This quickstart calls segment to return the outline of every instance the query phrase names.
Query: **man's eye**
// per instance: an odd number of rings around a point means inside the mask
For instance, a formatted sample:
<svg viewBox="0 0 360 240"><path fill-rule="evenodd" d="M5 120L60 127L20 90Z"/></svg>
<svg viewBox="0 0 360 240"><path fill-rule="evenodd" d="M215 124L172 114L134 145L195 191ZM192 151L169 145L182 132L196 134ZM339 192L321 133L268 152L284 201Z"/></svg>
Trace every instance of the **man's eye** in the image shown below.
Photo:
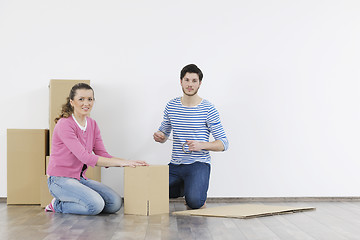
<svg viewBox="0 0 360 240"><path fill-rule="evenodd" d="M90 101L90 102L94 100L91 98L89 98L88 101Z"/></svg>

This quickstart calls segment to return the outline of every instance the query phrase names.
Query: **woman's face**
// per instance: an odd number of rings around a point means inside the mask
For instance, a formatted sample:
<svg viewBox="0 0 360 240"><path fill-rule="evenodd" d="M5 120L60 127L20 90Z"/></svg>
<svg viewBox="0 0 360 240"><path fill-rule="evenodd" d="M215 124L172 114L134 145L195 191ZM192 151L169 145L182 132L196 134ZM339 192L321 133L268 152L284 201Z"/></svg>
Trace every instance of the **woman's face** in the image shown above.
<svg viewBox="0 0 360 240"><path fill-rule="evenodd" d="M80 116L87 116L91 112L94 102L93 91L90 89L79 89L77 90L73 100L70 100L70 104L71 104L74 110L74 114Z"/></svg>

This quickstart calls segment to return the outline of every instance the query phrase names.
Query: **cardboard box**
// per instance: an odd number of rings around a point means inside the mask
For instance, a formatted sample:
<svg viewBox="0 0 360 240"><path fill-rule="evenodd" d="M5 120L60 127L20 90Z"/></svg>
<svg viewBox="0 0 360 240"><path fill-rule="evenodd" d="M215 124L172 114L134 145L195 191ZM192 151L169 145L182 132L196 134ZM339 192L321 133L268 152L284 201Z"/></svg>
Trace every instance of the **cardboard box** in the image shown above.
<svg viewBox="0 0 360 240"><path fill-rule="evenodd" d="M50 203L53 198L53 197L50 193L48 187L47 181L47 177L48 176L44 175L40 177L40 204L42 208L44 208Z"/></svg>
<svg viewBox="0 0 360 240"><path fill-rule="evenodd" d="M50 114L49 122L50 138L50 151L51 149L51 142L53 130L55 126L55 124L54 119L60 115L62 105L66 103L66 100L69 95L71 89L75 84L80 83L85 83L90 84L90 80L63 80L51 79L50 82L49 86L50 98L49 108Z"/></svg>
<svg viewBox="0 0 360 240"><path fill-rule="evenodd" d="M93 180L100 182L101 182L101 167L95 166L94 168L89 166L88 167L88 168L86 172L86 177Z"/></svg>
<svg viewBox="0 0 360 240"><path fill-rule="evenodd" d="M158 166L154 165L152 166L145 166L133 168L129 167L124 168L124 214L147 215L145 216L169 213L169 172L168 165L164 165Z"/></svg>
<svg viewBox="0 0 360 240"><path fill-rule="evenodd" d="M40 197L39 178L44 175L45 157L49 152L48 144L49 142L49 131L46 129L8 129L7 132L7 204L40 204Z"/></svg>

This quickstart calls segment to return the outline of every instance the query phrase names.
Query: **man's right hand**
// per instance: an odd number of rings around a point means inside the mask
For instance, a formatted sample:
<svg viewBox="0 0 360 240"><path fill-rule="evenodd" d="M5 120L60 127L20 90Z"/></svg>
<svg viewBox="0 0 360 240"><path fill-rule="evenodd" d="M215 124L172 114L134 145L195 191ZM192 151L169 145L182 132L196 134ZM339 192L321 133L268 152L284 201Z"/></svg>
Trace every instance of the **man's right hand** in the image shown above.
<svg viewBox="0 0 360 240"><path fill-rule="evenodd" d="M154 140L157 142L163 143L166 142L167 139L164 133L160 131L158 131L154 133L153 136Z"/></svg>

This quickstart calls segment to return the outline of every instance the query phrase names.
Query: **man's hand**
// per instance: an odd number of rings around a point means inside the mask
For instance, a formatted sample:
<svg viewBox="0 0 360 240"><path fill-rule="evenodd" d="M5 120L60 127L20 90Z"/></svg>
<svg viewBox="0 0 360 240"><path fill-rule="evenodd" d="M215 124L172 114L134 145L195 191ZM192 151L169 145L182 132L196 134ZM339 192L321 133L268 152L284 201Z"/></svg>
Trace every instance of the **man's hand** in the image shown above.
<svg viewBox="0 0 360 240"><path fill-rule="evenodd" d="M162 143L166 142L167 139L164 133L160 131L158 131L154 133L153 136L153 137L156 142Z"/></svg>
<svg viewBox="0 0 360 240"><path fill-rule="evenodd" d="M187 140L186 142L189 148L189 151L200 151L204 150L213 151L222 151L224 150L224 146L221 140L217 140L212 142L201 142L193 140Z"/></svg>
<svg viewBox="0 0 360 240"><path fill-rule="evenodd" d="M189 151L201 151L203 148L203 143L198 141L192 140L186 140L186 144L188 145L189 149Z"/></svg>

